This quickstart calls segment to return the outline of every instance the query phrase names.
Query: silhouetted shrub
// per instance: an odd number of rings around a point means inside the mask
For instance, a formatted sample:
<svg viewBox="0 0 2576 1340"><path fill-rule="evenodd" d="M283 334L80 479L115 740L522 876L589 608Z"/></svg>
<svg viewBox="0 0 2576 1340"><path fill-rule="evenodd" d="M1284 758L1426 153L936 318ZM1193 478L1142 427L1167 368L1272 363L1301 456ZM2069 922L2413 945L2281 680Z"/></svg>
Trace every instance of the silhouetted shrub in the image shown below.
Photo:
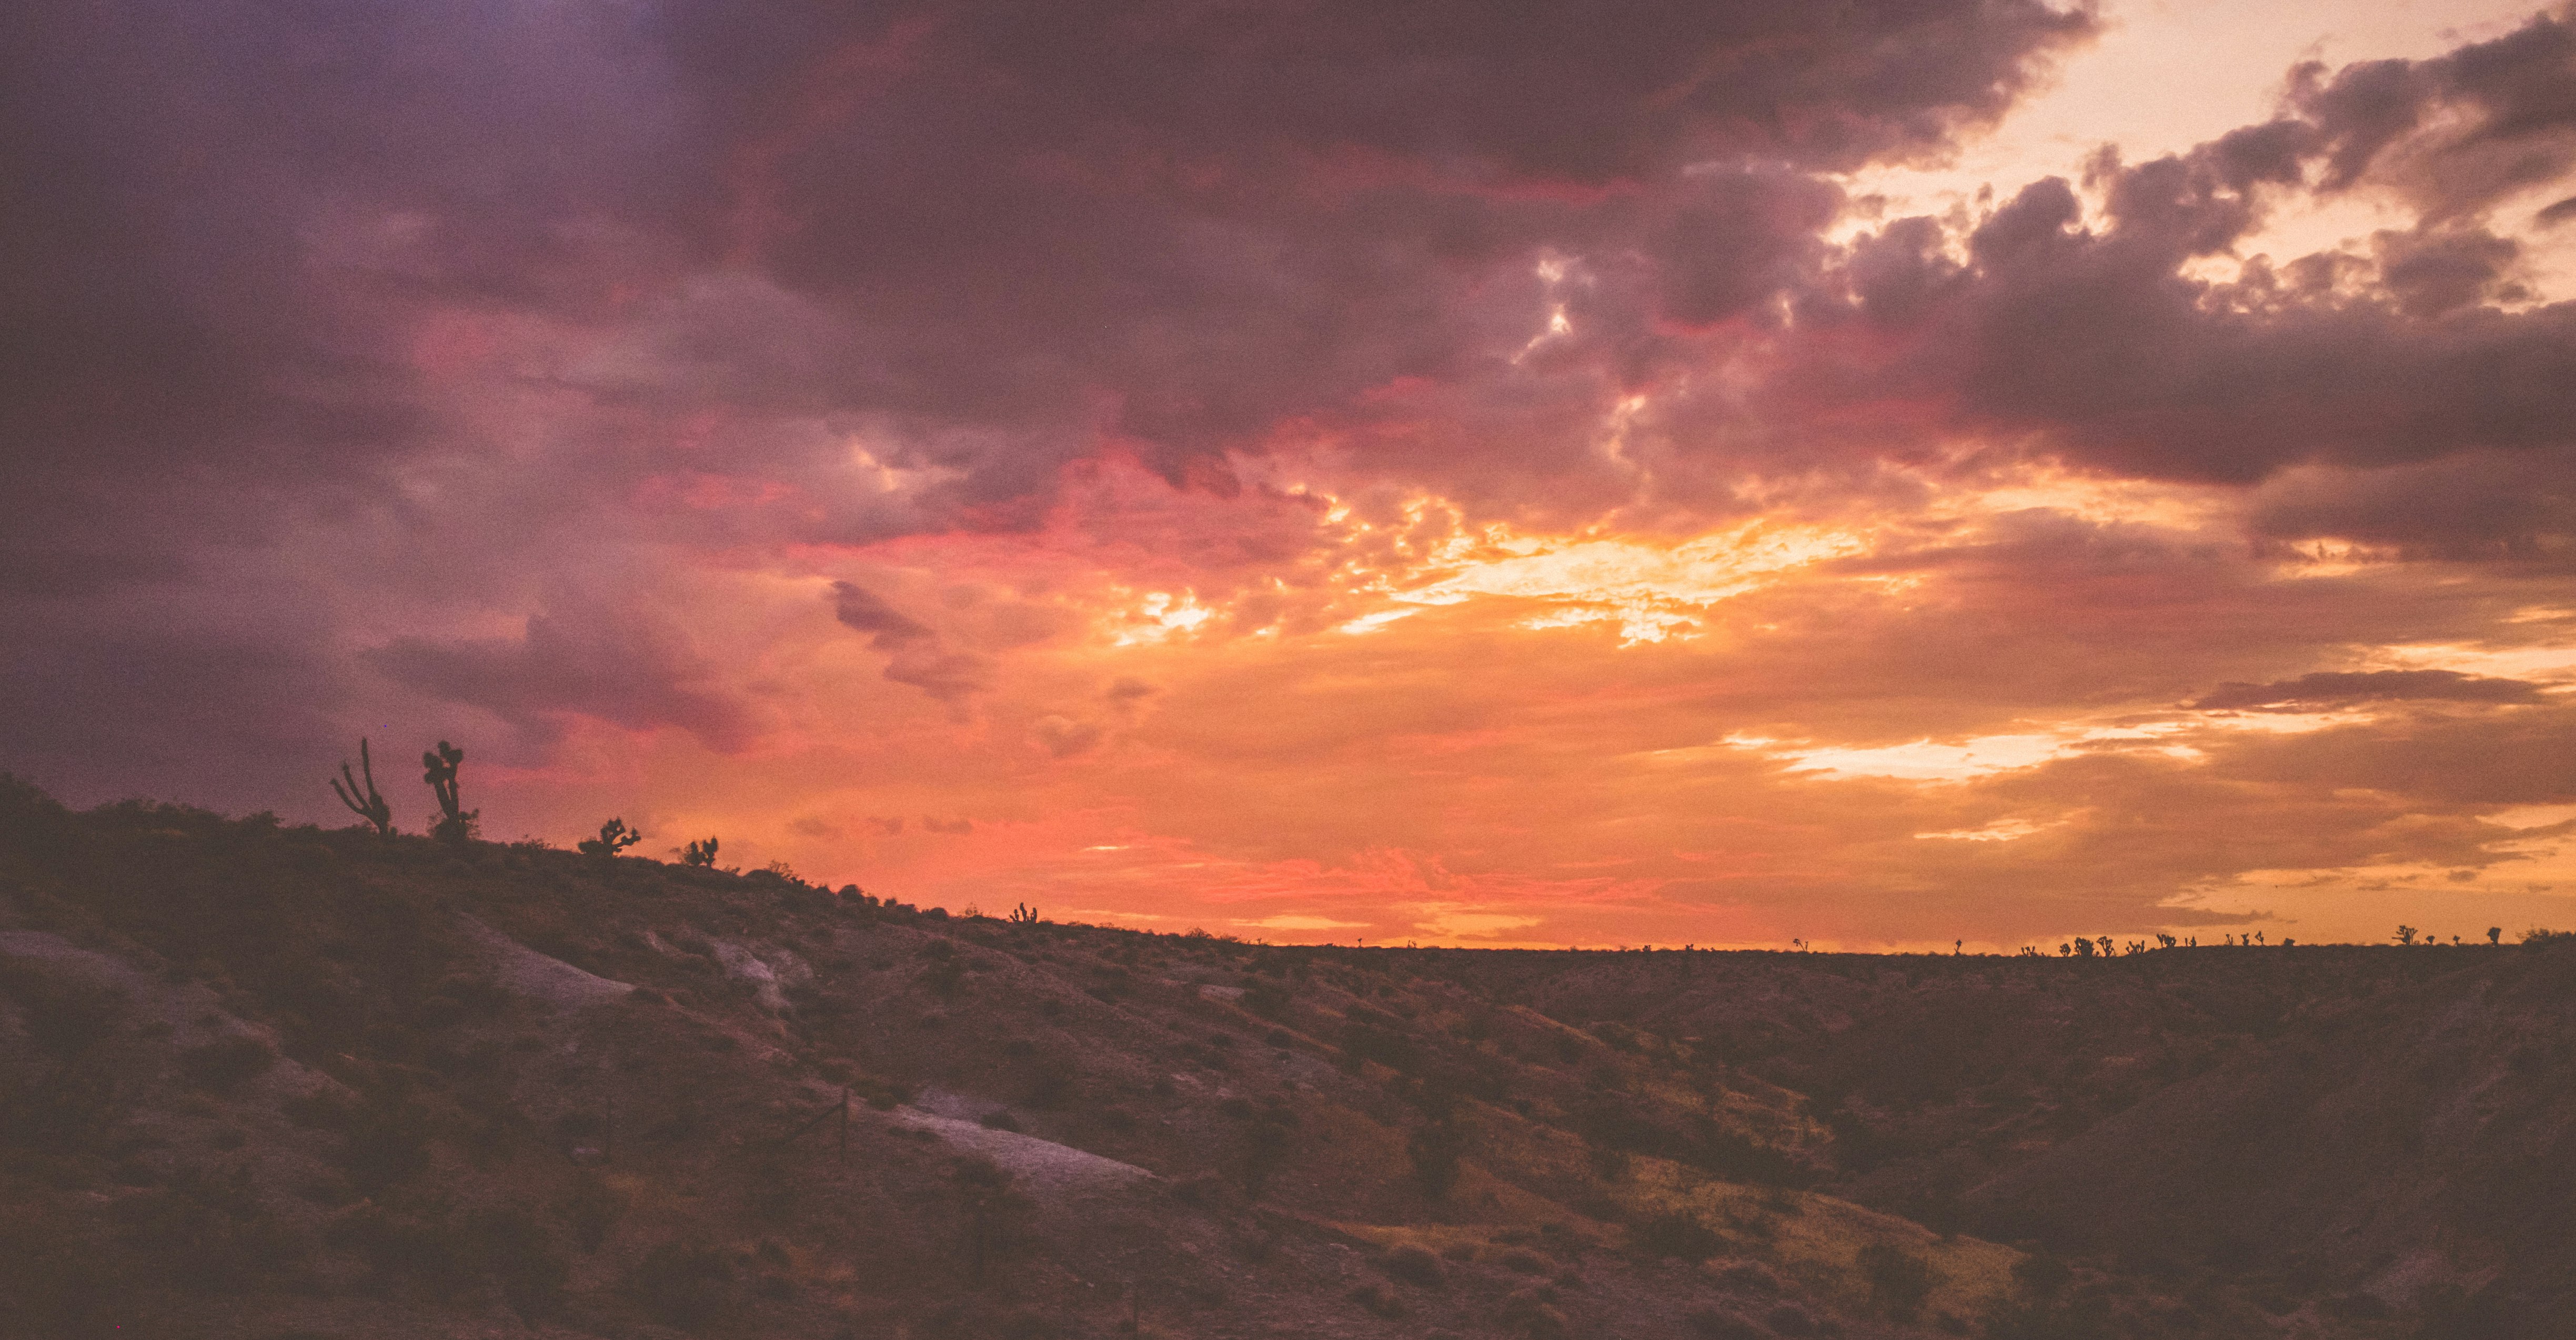
<svg viewBox="0 0 2576 1340"><path fill-rule="evenodd" d="M119 1241L151 1257L157 1276L192 1292L232 1294L258 1289L306 1254L302 1242L249 1194L246 1183L230 1185L189 1179L177 1188L144 1192L121 1201L115 1206Z"/></svg>
<svg viewBox="0 0 2576 1340"><path fill-rule="evenodd" d="M1240 1184L1248 1198L1259 1200L1272 1176L1286 1163L1292 1151L1292 1140L1297 1121L1294 1111L1278 1098L1258 1107L1240 1098L1229 1100L1222 1110L1240 1124L1236 1139L1235 1169Z"/></svg>
<svg viewBox="0 0 2576 1340"><path fill-rule="evenodd" d="M348 1122L341 1158L342 1168L361 1192L371 1195L425 1170L430 1165L430 1124L417 1108L398 1102L379 1102L356 1111Z"/></svg>
<svg viewBox="0 0 2576 1340"><path fill-rule="evenodd" d="M1723 1248L1724 1239L1692 1214L1677 1210L1658 1214L1636 1225L1632 1232L1632 1240L1639 1249L1653 1255L1690 1260L1705 1260Z"/></svg>
<svg viewBox="0 0 2576 1340"><path fill-rule="evenodd" d="M2016 1263L2012 1271L2015 1281L2026 1290L2042 1298L2053 1296L2072 1281L2073 1273L2070 1267L2054 1256L2043 1253L2035 1253Z"/></svg>
<svg viewBox="0 0 2576 1340"><path fill-rule="evenodd" d="M1769 1266L1755 1261L1735 1261L1716 1270L1716 1279L1731 1289L1745 1292L1778 1293L1782 1287L1779 1278Z"/></svg>
<svg viewBox="0 0 2576 1340"><path fill-rule="evenodd" d="M663 1324L686 1330L704 1329L720 1320L733 1307L734 1277L732 1266L721 1252L705 1244L676 1242L659 1245L644 1257L629 1277L628 1290L651 1316Z"/></svg>
<svg viewBox="0 0 2576 1340"><path fill-rule="evenodd" d="M626 1196L595 1171L585 1170L577 1176L559 1211L572 1232L575 1242L586 1252L597 1252L627 1210Z"/></svg>
<svg viewBox="0 0 2576 1340"><path fill-rule="evenodd" d="M38 1048L56 1062L75 1060L91 1053L120 1029L129 1015L129 1004L121 992L83 980L62 969L42 962L0 957L0 991L15 999L21 1018L21 1025Z"/></svg>
<svg viewBox="0 0 2576 1340"><path fill-rule="evenodd" d="M1445 1196L1457 1182L1459 1165L1467 1144L1465 1132L1452 1120L1441 1119L1428 1122L1414 1130L1407 1144L1407 1154L1416 1183L1426 1196L1437 1199Z"/></svg>
<svg viewBox="0 0 2576 1340"><path fill-rule="evenodd" d="M440 811L431 828L431 836L442 842L462 844L476 837L479 812L461 810L458 773L465 752L442 739L434 749L423 753L424 780L432 786Z"/></svg>
<svg viewBox="0 0 2576 1340"><path fill-rule="evenodd" d="M1498 1313L1497 1319L1502 1325L1534 1340L1558 1340L1567 1333L1566 1317L1554 1304L1554 1289L1543 1285L1533 1289L1518 1291L1507 1297Z"/></svg>
<svg viewBox="0 0 2576 1340"><path fill-rule="evenodd" d="M1392 1278L1421 1287L1436 1287L1444 1282L1445 1274L1438 1257L1419 1245L1406 1244L1394 1248L1381 1264L1382 1270Z"/></svg>
<svg viewBox="0 0 2576 1340"><path fill-rule="evenodd" d="M1767 1340L1772 1333L1738 1312L1705 1306L1689 1312L1685 1320L1692 1334L1706 1340Z"/></svg>
<svg viewBox="0 0 2576 1340"><path fill-rule="evenodd" d="M269 1070L278 1059L274 1050L265 1040L247 1036L233 1036L186 1049L178 1053L177 1064L182 1078L196 1087L218 1093L226 1093Z"/></svg>
<svg viewBox="0 0 2576 1340"><path fill-rule="evenodd" d="M1931 1267L1916 1256L1890 1243L1869 1243L1860 1250L1856 1262L1871 1291L1874 1304L1895 1321L1912 1321L1936 1282Z"/></svg>
<svg viewBox="0 0 2576 1340"><path fill-rule="evenodd" d="M364 774L363 781L351 775L349 765L343 760L340 778L331 780L332 789L345 806L365 820L379 836L392 836L395 830L391 824L391 805L379 794L373 780L368 741L361 737L361 764Z"/></svg>
<svg viewBox="0 0 2576 1340"><path fill-rule="evenodd" d="M1400 1034L1368 1024L1352 1024L1343 1032L1342 1045L1346 1055L1361 1061L1373 1061L1399 1071L1413 1071L1421 1065L1423 1055L1412 1040Z"/></svg>
<svg viewBox="0 0 2576 1340"><path fill-rule="evenodd" d="M1370 1282L1353 1288L1347 1296L1373 1315L1390 1320L1406 1315L1407 1310L1401 1300L1380 1283Z"/></svg>
<svg viewBox="0 0 2576 1340"><path fill-rule="evenodd" d="M1035 1205L1012 1185L1011 1175L987 1159L971 1158L958 1163L951 1178L962 1220L962 1253L969 1283L981 1285L994 1265L1027 1249L1026 1223Z"/></svg>
<svg viewBox="0 0 2576 1340"><path fill-rule="evenodd" d="M626 849L641 842L644 836L638 831L629 829L621 818L612 818L602 824L596 838L579 840L576 848L583 854L601 858L614 858Z"/></svg>
<svg viewBox="0 0 2576 1340"><path fill-rule="evenodd" d="M510 1208L479 1212L465 1220L467 1247L479 1272L495 1281L508 1303L524 1317L541 1318L554 1313L570 1273L569 1261L540 1223L520 1209Z"/></svg>

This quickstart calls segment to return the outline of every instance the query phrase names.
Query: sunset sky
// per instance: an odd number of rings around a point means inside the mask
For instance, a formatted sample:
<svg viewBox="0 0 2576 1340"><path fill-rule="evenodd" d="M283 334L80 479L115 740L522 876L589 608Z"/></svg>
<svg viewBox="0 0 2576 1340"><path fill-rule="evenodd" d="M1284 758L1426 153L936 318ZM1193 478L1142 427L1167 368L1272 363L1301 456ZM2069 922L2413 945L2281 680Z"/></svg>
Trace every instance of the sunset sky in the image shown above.
<svg viewBox="0 0 2576 1340"><path fill-rule="evenodd" d="M82 805L136 796L344 824L324 779L369 736L399 823L425 829L419 750L451 738L487 837L568 843L617 814L665 850L712 833L736 862L930 904L1291 942L2016 948L2084 934L2380 940L2401 920L2449 936L2576 922L2576 9L2525 4L1750 0L1746 3L690 3L673 0L32 0L0 18L0 765Z"/></svg>

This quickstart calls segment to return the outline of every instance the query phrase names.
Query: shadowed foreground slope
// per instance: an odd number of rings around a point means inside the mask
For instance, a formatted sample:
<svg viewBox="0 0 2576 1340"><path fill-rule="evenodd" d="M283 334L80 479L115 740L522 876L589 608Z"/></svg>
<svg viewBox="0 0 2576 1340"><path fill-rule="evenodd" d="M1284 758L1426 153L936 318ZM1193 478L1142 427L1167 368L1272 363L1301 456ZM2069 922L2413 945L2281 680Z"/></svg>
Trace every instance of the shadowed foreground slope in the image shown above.
<svg viewBox="0 0 2576 1340"><path fill-rule="evenodd" d="M326 832L138 803L74 815L15 785L0 788L0 1280L0 1325L28 1334L661 1336L2015 1336L2551 1334L2567 1238L2506 1248L2485 1213L2506 1181L2548 1187L2568 1069L2564 954L2518 950L2201 951L2084 964L1977 958L1297 949L939 915L795 882L542 849ZM2170 1180L2225 1178L2233 1110L2315 1101L2358 1142L2278 1174L2185 1193ZM2283 1080L2300 1049L2369 1049L2404 1085L2322 1065ZM2470 1124L2405 1127L2403 1114L2469 1088L2494 1099ZM2293 1257L2229 1245L2252 1222L2332 1243ZM2350 1156L2377 1160L2349 1187L2330 1171Z"/></svg>

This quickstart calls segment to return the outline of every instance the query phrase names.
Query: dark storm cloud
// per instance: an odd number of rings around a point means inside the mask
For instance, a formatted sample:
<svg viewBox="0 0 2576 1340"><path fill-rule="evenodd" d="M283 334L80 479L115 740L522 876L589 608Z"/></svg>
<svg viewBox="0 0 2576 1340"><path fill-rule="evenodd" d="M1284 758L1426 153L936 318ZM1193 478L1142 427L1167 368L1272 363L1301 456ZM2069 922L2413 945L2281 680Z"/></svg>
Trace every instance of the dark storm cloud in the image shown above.
<svg viewBox="0 0 2576 1340"><path fill-rule="evenodd" d="M807 523L820 535L942 524L1025 524L1061 461L1119 439L1175 479L1206 478L1210 452L1259 440L1282 418L1332 411L1398 377L1455 377L1517 344L1545 314L1527 285L1494 284L1545 245L1618 244L1659 229L1677 319L1706 321L1760 301L1798 268L1831 195L1797 173L1933 152L2008 106L2047 52L2091 35L2090 15L2018 0L1869 5L1402 6L987 4L558 7L442 4L37 3L0 21L0 345L0 432L22 493L114 528L142 493L185 491L203 503L178 526L135 524L129 546L259 542L302 508L364 499L420 454L486 450L446 403L419 326L440 313L608 325L666 316L653 356L632 367L527 371L598 400L627 450L583 453L588 485L608 489L666 465L663 447L714 414L869 414L893 463L950 479L922 513ZM80 547L42 526L13 545L18 567L58 566ZM1689 163L1777 163L1734 173L1761 189L1668 184ZM731 469L813 472L813 463L757 450Z"/></svg>
<svg viewBox="0 0 2576 1340"><path fill-rule="evenodd" d="M739 747L754 729L747 709L713 681L713 668L675 635L620 610L572 617L530 616L523 637L460 639L398 638L365 656L377 670L429 698L484 709L544 741L560 730L568 717L585 716L638 730L669 726L690 731L715 749Z"/></svg>
<svg viewBox="0 0 2576 1340"><path fill-rule="evenodd" d="M2513 679L2477 676L2445 670L2316 672L2292 680L2261 684L2226 682L2191 705L2198 710L2250 709L2305 710L2366 702L2410 700L2521 704L2543 701L2537 685Z"/></svg>
<svg viewBox="0 0 2576 1340"><path fill-rule="evenodd" d="M2407 558L2543 560L2553 552L2552 538L2576 534L2576 449L2518 453L2475 452L2434 461L2370 470L2303 470L2284 475L2266 484L2255 496L2250 525L2257 536L2296 542L2331 538L2355 541Z"/></svg>
<svg viewBox="0 0 2576 1340"><path fill-rule="evenodd" d="M346 746L335 718L347 704L347 690L303 644L260 628L132 629L71 635L21 625L0 665L0 768L37 781L72 803L89 804L140 796L153 799L221 797L234 801L321 794L324 772L315 765Z"/></svg>
<svg viewBox="0 0 2576 1340"><path fill-rule="evenodd" d="M2089 222L2075 183L2053 178L2025 186L1958 238L1965 258L1953 256L1944 227L1924 218L1896 221L1858 244L1833 279L1801 301L1810 337L1781 383L1775 414L1874 411L1853 421L1886 427L1931 425L2058 452L2079 462L2134 476L2249 484L2301 463L2387 468L2477 453L2560 453L2576 442L2576 304L2511 307L2530 296L2513 281L2518 245L2485 226L2485 211L2514 193L2565 177L2576 157L2576 47L2564 18L2540 15L2513 34L2432 60L2303 71L2282 116L2181 153L2134 165L2100 154L2085 176L2101 207ZM2370 254L2251 259L2233 283L2194 278L2190 263L2239 249L2277 203L2302 193L2331 194L2368 186L2400 191L2420 212L2416 227L2379 233Z"/></svg>
<svg viewBox="0 0 2576 1340"><path fill-rule="evenodd" d="M675 15L673 44L735 143L749 238L784 283L852 316L865 360L845 370L850 395L911 416L1009 421L1034 430L1001 451L953 453L961 501L986 507L1044 488L1051 464L1111 434L1175 481L1223 446L1257 445L1285 418L1346 416L1363 429L1378 420L1355 402L1401 378L1448 384L1482 375L1543 325L1547 311L1526 271L1542 250L1649 249L1670 263L1670 311L1682 322L1710 321L1758 302L1791 276L1832 207L1832 191L1797 174L1937 150L1960 127L1994 116L2026 82L2034 55L2090 33L2090 18L2021 2L1858 7L1644 4L1611 7L1322 6L936 5L837 22L808 9ZM1676 176L1687 164L1768 162L1705 184ZM1561 388L1590 409L1601 388L1585 380Z"/></svg>
<svg viewBox="0 0 2576 1340"><path fill-rule="evenodd" d="M845 580L833 583L835 619L851 629L869 634L871 647L890 656L883 676L893 682L908 684L953 707L989 686L993 667L988 657L950 647L935 631L892 608L873 592Z"/></svg>
<svg viewBox="0 0 2576 1340"><path fill-rule="evenodd" d="M2358 63L2333 71L2313 62L2293 71L2290 104L2315 127L2325 155L2320 187L2331 191L2374 182L2399 189L2434 221L2481 212L2508 195L2556 180L2576 164L2576 29L2565 9L2540 15L2508 35L2422 61L2387 60Z"/></svg>

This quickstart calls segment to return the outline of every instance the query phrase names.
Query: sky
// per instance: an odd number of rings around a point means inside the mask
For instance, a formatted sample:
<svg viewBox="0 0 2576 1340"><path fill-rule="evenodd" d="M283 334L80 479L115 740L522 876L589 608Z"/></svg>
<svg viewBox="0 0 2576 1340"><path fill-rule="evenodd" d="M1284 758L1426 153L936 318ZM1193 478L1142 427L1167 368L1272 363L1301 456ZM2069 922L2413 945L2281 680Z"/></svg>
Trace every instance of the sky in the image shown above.
<svg viewBox="0 0 2576 1340"><path fill-rule="evenodd" d="M485 837L570 843L617 815L664 852L714 834L723 858L922 904L1292 943L2015 949L2082 936L2382 940L2401 922L2447 938L2576 920L2576 9L2526 4L1762 0L1511 5L1262 0L681 4L658 0L29 0L0 24L0 766L80 806L140 797L341 825L326 779L366 738L405 829L432 807L408 760L453 739Z"/></svg>

